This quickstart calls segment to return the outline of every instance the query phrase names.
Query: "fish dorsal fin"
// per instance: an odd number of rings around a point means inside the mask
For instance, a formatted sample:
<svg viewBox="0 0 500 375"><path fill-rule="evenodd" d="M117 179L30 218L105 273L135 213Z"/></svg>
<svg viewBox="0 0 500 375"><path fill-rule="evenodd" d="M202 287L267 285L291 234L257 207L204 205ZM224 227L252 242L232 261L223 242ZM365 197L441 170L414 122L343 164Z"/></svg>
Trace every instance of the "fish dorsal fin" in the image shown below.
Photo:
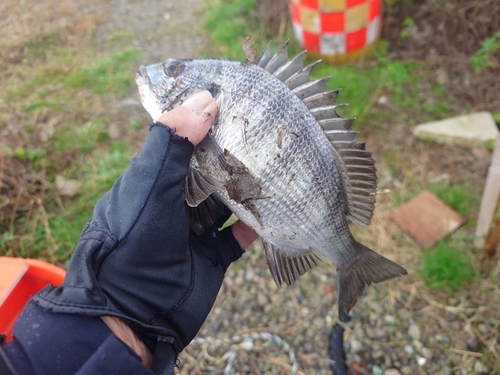
<svg viewBox="0 0 500 375"><path fill-rule="evenodd" d="M375 205L376 183L376 171L371 153L365 149L365 144L354 140L357 133L351 129L354 118L342 118L335 110L344 105L335 103L340 89L327 91L326 87L329 77L314 80L310 79L311 71L319 61L304 67L305 52L288 59L288 41L281 45L272 56L270 52L270 45L268 45L256 63L283 82L300 98L323 129L330 142L337 152L335 153L342 171L343 184L347 203L347 218L361 226L369 226Z"/></svg>
<svg viewBox="0 0 500 375"><path fill-rule="evenodd" d="M315 252L309 251L295 255L288 255L268 242L264 241L263 242L266 255L266 261L275 282L280 289L284 281L288 286L309 270L321 264L323 261Z"/></svg>
<svg viewBox="0 0 500 375"><path fill-rule="evenodd" d="M370 151L365 150L365 144L354 140L356 132L343 130L332 130L325 132L332 145L336 150L342 162L339 165L343 171L342 175L347 204L347 217L352 221L361 226L366 227L370 224L375 205L376 195L376 173L375 162Z"/></svg>
<svg viewBox="0 0 500 375"><path fill-rule="evenodd" d="M270 49L271 43L270 41L264 50L260 55L255 64L263 68L265 67L271 58L271 54Z"/></svg>

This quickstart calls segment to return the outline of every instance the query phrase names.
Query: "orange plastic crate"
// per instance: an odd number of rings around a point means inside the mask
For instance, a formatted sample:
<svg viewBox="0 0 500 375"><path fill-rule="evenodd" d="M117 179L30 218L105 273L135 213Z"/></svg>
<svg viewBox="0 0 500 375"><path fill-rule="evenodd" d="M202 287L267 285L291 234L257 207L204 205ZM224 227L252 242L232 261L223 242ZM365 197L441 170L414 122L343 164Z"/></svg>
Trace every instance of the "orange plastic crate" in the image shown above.
<svg viewBox="0 0 500 375"><path fill-rule="evenodd" d="M49 284L56 285L61 285L65 276L65 270L54 265L39 260L4 257L0 257L0 333L7 334L7 341L12 339L12 329L16 321L29 299L35 294Z"/></svg>

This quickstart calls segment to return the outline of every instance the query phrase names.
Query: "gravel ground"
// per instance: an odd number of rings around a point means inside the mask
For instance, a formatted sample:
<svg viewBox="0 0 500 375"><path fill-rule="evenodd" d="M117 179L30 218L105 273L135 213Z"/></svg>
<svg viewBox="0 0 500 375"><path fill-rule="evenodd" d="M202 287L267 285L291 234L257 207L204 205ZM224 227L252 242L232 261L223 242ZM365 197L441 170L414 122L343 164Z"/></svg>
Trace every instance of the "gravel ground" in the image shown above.
<svg viewBox="0 0 500 375"><path fill-rule="evenodd" d="M410 273L407 277L370 288L352 311L352 320L346 328L344 345L351 374L397 375L402 374L494 374L500 367L500 349L498 338L500 296L498 292L499 272L491 272L491 278L472 282L469 289L452 296L427 292L414 270L418 267L420 259L419 249L388 218L394 208L387 197L381 196L378 200L377 208L372 226L367 230L354 229L357 239L406 267ZM292 369L289 354L279 339L270 340L266 333L271 333L286 341L297 358L300 374L331 374L327 352L330 329L337 321L336 275L332 264L325 264L308 273L291 286L279 291L274 283L266 265L261 244L257 242L229 269L219 297L207 321L198 335L197 340L211 340L207 345L195 341L181 354L179 372L183 374L222 373L231 354L237 353L232 374L290 374ZM160 2L152 0L113 0L106 4L106 21L100 27L97 34L101 43L106 43L106 37L116 30L133 31L137 37L135 43L144 53L144 64L169 57L199 57L204 53L206 43L199 25L203 0L185 0L181 5L177 2ZM135 97L122 103L144 122L149 120ZM389 178L383 179L382 188L398 188ZM382 168L378 176L385 176Z"/></svg>

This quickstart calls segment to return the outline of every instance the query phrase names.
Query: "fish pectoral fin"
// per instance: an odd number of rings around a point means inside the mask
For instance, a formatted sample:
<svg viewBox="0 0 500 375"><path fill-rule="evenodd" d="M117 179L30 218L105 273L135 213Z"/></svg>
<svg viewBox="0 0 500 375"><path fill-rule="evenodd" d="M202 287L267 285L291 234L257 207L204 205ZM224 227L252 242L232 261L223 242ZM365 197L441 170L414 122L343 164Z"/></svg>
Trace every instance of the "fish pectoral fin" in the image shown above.
<svg viewBox="0 0 500 375"><path fill-rule="evenodd" d="M189 207L190 215L190 227L198 236L207 228L214 224L218 218L222 215L225 209L225 205L213 196L208 196L206 199L195 207Z"/></svg>
<svg viewBox="0 0 500 375"><path fill-rule="evenodd" d="M346 268L338 268L337 272L338 282L338 312L340 321L345 322L349 320L348 314L364 291L364 287L400 276L407 275L407 271L402 267L365 246L359 243L355 244L360 248L361 252L358 258Z"/></svg>
<svg viewBox="0 0 500 375"><path fill-rule="evenodd" d="M209 178L204 175L198 170L192 167L190 167L187 175L184 182L184 188L186 200L187 204L191 207L195 207L208 198L212 194L221 188L222 185L220 183Z"/></svg>
<svg viewBox="0 0 500 375"><path fill-rule="evenodd" d="M308 250L303 253L295 255L287 255L284 251L277 248L270 243L263 240L263 243L266 255L266 261L275 282L280 289L283 282L289 285L292 283L306 272L322 263L323 261L319 255L312 251Z"/></svg>

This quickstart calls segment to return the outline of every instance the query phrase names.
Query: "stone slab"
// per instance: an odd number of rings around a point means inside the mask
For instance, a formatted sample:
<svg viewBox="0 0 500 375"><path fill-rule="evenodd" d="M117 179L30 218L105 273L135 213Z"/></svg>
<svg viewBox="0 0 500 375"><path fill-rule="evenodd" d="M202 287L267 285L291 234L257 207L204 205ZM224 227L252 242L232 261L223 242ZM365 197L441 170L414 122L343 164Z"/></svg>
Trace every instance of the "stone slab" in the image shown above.
<svg viewBox="0 0 500 375"><path fill-rule="evenodd" d="M437 197L426 189L420 194L401 206L392 213L391 218L420 245L423 247L432 247L440 240L461 226L466 220Z"/></svg>
<svg viewBox="0 0 500 375"><path fill-rule="evenodd" d="M430 122L418 125L414 129L413 133L415 137L425 140L431 140L439 143L450 144L455 144L468 147L478 147L476 146L491 148L498 134L498 128L491 114L484 111L450 118L443 120Z"/></svg>

